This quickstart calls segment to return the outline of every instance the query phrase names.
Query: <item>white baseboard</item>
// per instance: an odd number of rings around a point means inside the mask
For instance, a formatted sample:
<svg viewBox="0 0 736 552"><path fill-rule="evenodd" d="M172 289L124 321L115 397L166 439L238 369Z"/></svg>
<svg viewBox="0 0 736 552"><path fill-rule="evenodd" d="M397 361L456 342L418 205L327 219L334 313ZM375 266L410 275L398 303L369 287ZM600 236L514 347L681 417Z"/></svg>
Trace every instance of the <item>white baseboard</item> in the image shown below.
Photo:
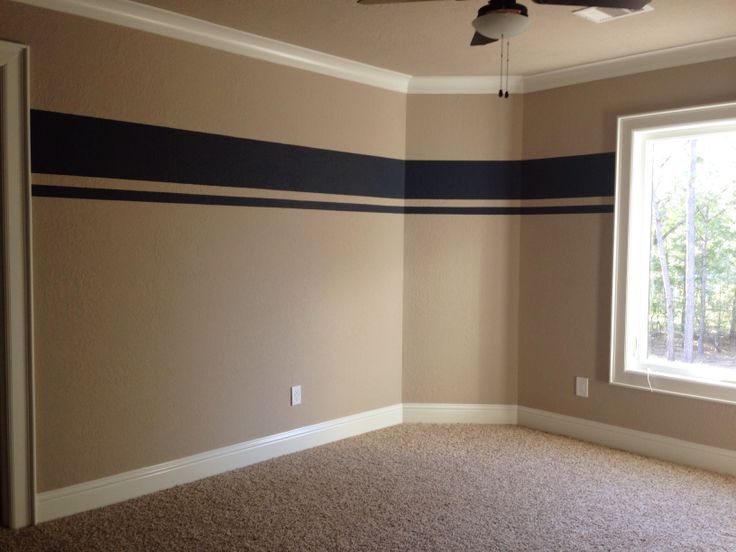
<svg viewBox="0 0 736 552"><path fill-rule="evenodd" d="M552 433L559 434L650 457L736 476L736 451L703 445L691 442L625 428L522 406L518 406L518 424L524 426Z"/></svg>
<svg viewBox="0 0 736 552"><path fill-rule="evenodd" d="M43 522L119 502L249 465L269 459L401 423L403 414L401 403L386 407L312 425L156 465L96 480L37 494L36 499L36 522Z"/></svg>
<svg viewBox="0 0 736 552"><path fill-rule="evenodd" d="M43 522L119 502L249 465L269 459L401 423L450 423L515 424L567 436L664 460L736 476L736 451L713 447L517 405L407 403L394 405L312 425L164 463L64 488L41 493L36 496L36 522Z"/></svg>
<svg viewBox="0 0 736 552"><path fill-rule="evenodd" d="M466 423L489 424L517 424L517 405L462 404L420 403L404 403L403 408L403 422L408 423Z"/></svg>

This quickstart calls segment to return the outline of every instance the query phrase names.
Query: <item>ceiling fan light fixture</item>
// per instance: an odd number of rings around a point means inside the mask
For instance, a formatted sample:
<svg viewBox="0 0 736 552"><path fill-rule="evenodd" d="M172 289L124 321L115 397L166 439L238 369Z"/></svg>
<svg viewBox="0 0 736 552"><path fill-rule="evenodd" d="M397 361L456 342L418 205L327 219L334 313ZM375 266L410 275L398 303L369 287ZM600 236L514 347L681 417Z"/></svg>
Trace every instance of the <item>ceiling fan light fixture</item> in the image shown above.
<svg viewBox="0 0 736 552"><path fill-rule="evenodd" d="M518 10L510 9L508 10L494 10L478 16L472 23L477 32L486 37L496 39L513 37L523 32L528 28L529 22L529 18Z"/></svg>

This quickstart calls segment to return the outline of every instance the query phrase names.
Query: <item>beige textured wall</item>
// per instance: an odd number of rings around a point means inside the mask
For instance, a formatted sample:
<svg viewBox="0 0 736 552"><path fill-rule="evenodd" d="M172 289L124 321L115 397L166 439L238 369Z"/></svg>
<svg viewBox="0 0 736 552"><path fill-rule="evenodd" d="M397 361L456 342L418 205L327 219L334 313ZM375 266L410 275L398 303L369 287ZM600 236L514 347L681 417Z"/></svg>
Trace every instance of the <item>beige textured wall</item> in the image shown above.
<svg viewBox="0 0 736 552"><path fill-rule="evenodd" d="M730 101L736 97L736 57L716 61L672 68L558 88L524 95L523 158L528 159L597 153L615 151L617 116Z"/></svg>
<svg viewBox="0 0 736 552"><path fill-rule="evenodd" d="M736 406L612 386L608 383L610 343L613 214L582 215L528 216L523 218L521 226L519 361L519 403L527 406L730 449L736 449ZM615 150L616 116L639 112L736 100L736 58L613 79L525 95L524 153L529 158L602 152ZM590 377L590 398L585 399L574 396L574 376Z"/></svg>
<svg viewBox="0 0 736 552"><path fill-rule="evenodd" d="M401 215L41 198L33 199L38 491L46 491L314 423L401 402L402 367L403 221ZM403 159L404 155L406 98L402 95L241 57L85 19L0 1L0 38L26 43L31 46L31 101L34 108ZM98 185L94 179L34 175L34 181L84 186ZM289 386L303 385L303 406L289 407ZM137 190L141 183L118 181L104 184Z"/></svg>
<svg viewBox="0 0 736 552"><path fill-rule="evenodd" d="M490 404L516 404L519 220L517 216L493 215L407 215L405 223L404 347L403 400L407 402ZM514 96L509 100L500 100L494 95L410 95L407 101L407 158L421 160L506 160L521 158L522 96ZM449 204L440 200L432 205ZM461 202L478 205L485 202Z"/></svg>
<svg viewBox="0 0 736 552"><path fill-rule="evenodd" d="M403 401L414 403L517 404L517 345L519 218L515 216L459 215L408 215L406 219L405 249L404 345Z"/></svg>
<svg viewBox="0 0 736 552"><path fill-rule="evenodd" d="M34 244L39 488L47 490L386 405L400 403L401 353L402 219L398 216L298 210L104 202L38 198L34 200ZM303 385L303 406L289 407L289 386Z"/></svg>
<svg viewBox="0 0 736 552"><path fill-rule="evenodd" d="M521 159L524 101L523 95L513 95L508 99L500 99L494 94L464 94L456 95L434 94L408 95L407 103L406 158L421 160L500 160Z"/></svg>

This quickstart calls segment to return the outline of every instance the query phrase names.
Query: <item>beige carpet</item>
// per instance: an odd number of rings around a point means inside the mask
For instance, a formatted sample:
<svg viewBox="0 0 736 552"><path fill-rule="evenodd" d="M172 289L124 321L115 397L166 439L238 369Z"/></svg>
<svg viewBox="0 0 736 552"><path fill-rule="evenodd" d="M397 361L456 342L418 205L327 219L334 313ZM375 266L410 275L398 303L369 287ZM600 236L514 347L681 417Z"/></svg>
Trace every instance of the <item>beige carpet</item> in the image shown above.
<svg viewBox="0 0 736 552"><path fill-rule="evenodd" d="M193 550L315 551L344 550L370 551L663 550L736 551L736 479L649 459L519 427L452 425L402 425L327 445L123 503L16 532L0 531L0 550Z"/></svg>

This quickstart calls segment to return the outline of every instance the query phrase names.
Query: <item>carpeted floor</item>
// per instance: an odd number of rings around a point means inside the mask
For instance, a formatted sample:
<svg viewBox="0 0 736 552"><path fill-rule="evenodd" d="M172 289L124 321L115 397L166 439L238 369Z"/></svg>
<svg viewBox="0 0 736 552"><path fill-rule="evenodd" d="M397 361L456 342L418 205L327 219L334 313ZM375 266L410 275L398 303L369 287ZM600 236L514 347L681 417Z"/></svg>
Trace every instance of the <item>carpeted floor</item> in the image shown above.
<svg viewBox="0 0 736 552"><path fill-rule="evenodd" d="M673 550L736 551L736 479L649 459L519 427L471 425L406 425L393 427L280 458L106 508L62 519L17 532L0 531L0 550L130 550L377 551L424 551Z"/></svg>

